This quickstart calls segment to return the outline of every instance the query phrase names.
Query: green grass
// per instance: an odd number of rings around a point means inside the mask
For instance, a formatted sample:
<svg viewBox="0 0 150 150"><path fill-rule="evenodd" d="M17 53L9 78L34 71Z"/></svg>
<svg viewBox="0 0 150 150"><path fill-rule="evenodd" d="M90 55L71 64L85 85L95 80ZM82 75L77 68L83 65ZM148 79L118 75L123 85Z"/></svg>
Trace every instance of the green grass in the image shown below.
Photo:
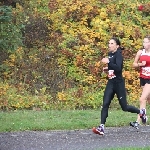
<svg viewBox="0 0 150 150"><path fill-rule="evenodd" d="M139 148L135 147L136 148L130 147L128 148L113 148L103 149L106 150L150 150L150 147ZM101 149L96 149L99 150Z"/></svg>
<svg viewBox="0 0 150 150"><path fill-rule="evenodd" d="M21 110L23 111L4 112L0 112L0 132L18 131L35 130L40 130L38 131L45 130L64 130L83 129L90 129L94 126L95 126L99 125L100 119L100 110L90 110L60 111L55 110L43 111L33 111ZM115 110L109 110L109 115L107 119L106 126L109 127L124 126L128 126L130 121L132 121L136 120L137 115L132 113L124 112L121 110L117 110L113 109ZM140 148L131 147L127 148L114 148L104 149L107 150L149 150L150 148L150 147ZM150 111L148 108L147 111L147 115L148 113L149 115Z"/></svg>
<svg viewBox="0 0 150 150"><path fill-rule="evenodd" d="M29 111L25 110L23 111L4 112L0 112L0 132L16 131L35 130L40 130L38 131L45 130L61 130L86 129L90 129L94 126L98 126L100 121L100 110L89 110L61 111L54 110L44 111ZM137 115L132 113L126 112L121 111L123 110L109 110L109 115L107 119L106 126L106 127L127 126L128 126L130 121L135 121L137 116ZM147 108L147 113L150 113L150 112Z"/></svg>

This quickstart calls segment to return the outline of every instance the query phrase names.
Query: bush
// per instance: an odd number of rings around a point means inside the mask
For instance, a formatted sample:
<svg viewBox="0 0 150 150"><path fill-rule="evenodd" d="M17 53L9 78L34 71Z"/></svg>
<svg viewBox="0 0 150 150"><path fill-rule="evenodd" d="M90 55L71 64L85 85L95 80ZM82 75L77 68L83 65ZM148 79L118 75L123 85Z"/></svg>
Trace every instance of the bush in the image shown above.
<svg viewBox="0 0 150 150"><path fill-rule="evenodd" d="M12 11L12 7L10 6L0 6L0 14L1 12L0 21L1 25L0 28L1 32L0 33L0 49L3 51L5 51L9 53L15 50L20 46L22 46L22 38L21 29L21 25L17 25L15 24L15 20L13 20Z"/></svg>
<svg viewBox="0 0 150 150"><path fill-rule="evenodd" d="M61 0L45 0L36 2L32 0L27 1L22 6L17 3L16 8L12 10L14 15L15 13L17 25L21 24L25 25L24 31L25 45L16 49L2 65L2 74L1 78L12 86L17 85L15 87L14 94L23 82L24 87L23 88L27 93L23 98L33 96L33 100L37 92L40 93L40 89L46 89L44 96L50 95L50 106L54 108L65 109L78 109L97 108L101 107L103 91L107 82L106 77L102 72L103 65L100 61L103 57L107 55L107 43L110 37L115 36L119 37L125 49L123 53L125 59L124 70L123 74L125 78L126 86L128 90L128 102L131 104L139 105L138 99L141 92L139 84L138 72L131 67L135 54L142 46L142 39L145 35L150 33L149 30L150 29L149 22L150 18L147 6L149 6L149 1L136 0L128 0L124 1L120 0L84 0L80 1L74 0L67 1ZM111 107L118 107L116 97L115 100ZM3 99L8 100L9 99L7 95L3 95ZM24 104L18 108L26 108ZM15 98L10 100L16 102L15 96L12 96ZM9 108L14 103L10 103ZM43 105L38 105L38 107L43 107ZM30 107L34 107L31 103Z"/></svg>

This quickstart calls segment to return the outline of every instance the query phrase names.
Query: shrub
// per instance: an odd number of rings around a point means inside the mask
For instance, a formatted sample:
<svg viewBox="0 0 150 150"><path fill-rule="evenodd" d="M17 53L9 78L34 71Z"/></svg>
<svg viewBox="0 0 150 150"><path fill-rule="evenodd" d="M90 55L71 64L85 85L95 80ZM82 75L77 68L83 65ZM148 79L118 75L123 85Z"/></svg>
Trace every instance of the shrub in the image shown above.
<svg viewBox="0 0 150 150"><path fill-rule="evenodd" d="M53 108L66 109L68 108L75 109L97 108L101 106L103 91L107 82L106 77L102 72L102 68L105 66L100 61L103 57L107 55L107 43L110 37L115 36L119 37L125 49L123 53L125 59L124 70L123 74L125 78L126 86L128 90L128 102L134 104L140 104L137 100L141 92L139 85L138 72L131 67L135 54L142 46L142 39L145 35L150 33L149 19L149 10L145 7L149 6L149 1L136 0L128 0L124 1L120 0L81 0L83 1L73 0L68 1L60 0L48 0L40 1L26 0L22 6L17 3L15 11L13 10L16 17L17 24L21 24L25 25L25 34L27 44L16 49L15 53L11 54L7 60L3 63L2 78L12 85L17 85L24 84L24 90L30 95L34 95L42 89L46 88L46 94L51 95L51 105ZM113 106L118 105L115 100ZM18 85L15 89L19 89Z"/></svg>
<svg viewBox="0 0 150 150"><path fill-rule="evenodd" d="M13 22L12 10L12 7L10 6L0 6L0 14L1 12L0 21L1 25L0 28L1 32L0 33L0 49L9 53L10 52L15 50L20 46L22 46L22 38L21 29L21 25L16 25L14 20Z"/></svg>

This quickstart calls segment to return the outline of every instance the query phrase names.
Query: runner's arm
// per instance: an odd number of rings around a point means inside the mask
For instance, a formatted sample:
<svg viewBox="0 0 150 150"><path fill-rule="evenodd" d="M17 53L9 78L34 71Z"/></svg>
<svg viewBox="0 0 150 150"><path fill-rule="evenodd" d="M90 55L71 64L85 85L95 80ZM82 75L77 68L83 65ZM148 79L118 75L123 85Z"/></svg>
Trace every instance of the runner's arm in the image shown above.
<svg viewBox="0 0 150 150"><path fill-rule="evenodd" d="M135 68L140 66L142 63L138 63L138 62L140 58L140 56L142 52L142 50L139 50L136 55L133 63L133 67L135 67Z"/></svg>
<svg viewBox="0 0 150 150"><path fill-rule="evenodd" d="M122 70L122 68L123 58L121 53L117 53L116 58L116 63L114 63L110 61L108 64L113 70L118 71L118 72Z"/></svg>

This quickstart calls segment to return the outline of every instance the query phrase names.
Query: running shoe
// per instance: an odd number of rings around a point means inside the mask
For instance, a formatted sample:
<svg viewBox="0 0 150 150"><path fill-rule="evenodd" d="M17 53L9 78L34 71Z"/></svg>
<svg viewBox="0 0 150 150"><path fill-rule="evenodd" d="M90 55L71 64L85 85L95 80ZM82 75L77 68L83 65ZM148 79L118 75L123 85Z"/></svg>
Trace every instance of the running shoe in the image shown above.
<svg viewBox="0 0 150 150"><path fill-rule="evenodd" d="M146 109L142 109L143 113L143 114L140 115L140 117L142 121L143 124L147 124L146 123L148 119L146 115Z"/></svg>
<svg viewBox="0 0 150 150"><path fill-rule="evenodd" d="M104 135L104 130L102 126L100 126L97 128L93 127L92 131L96 134L103 135Z"/></svg>
<svg viewBox="0 0 150 150"><path fill-rule="evenodd" d="M139 124L136 120L135 122L130 122L130 126L135 127L133 128L139 129Z"/></svg>

